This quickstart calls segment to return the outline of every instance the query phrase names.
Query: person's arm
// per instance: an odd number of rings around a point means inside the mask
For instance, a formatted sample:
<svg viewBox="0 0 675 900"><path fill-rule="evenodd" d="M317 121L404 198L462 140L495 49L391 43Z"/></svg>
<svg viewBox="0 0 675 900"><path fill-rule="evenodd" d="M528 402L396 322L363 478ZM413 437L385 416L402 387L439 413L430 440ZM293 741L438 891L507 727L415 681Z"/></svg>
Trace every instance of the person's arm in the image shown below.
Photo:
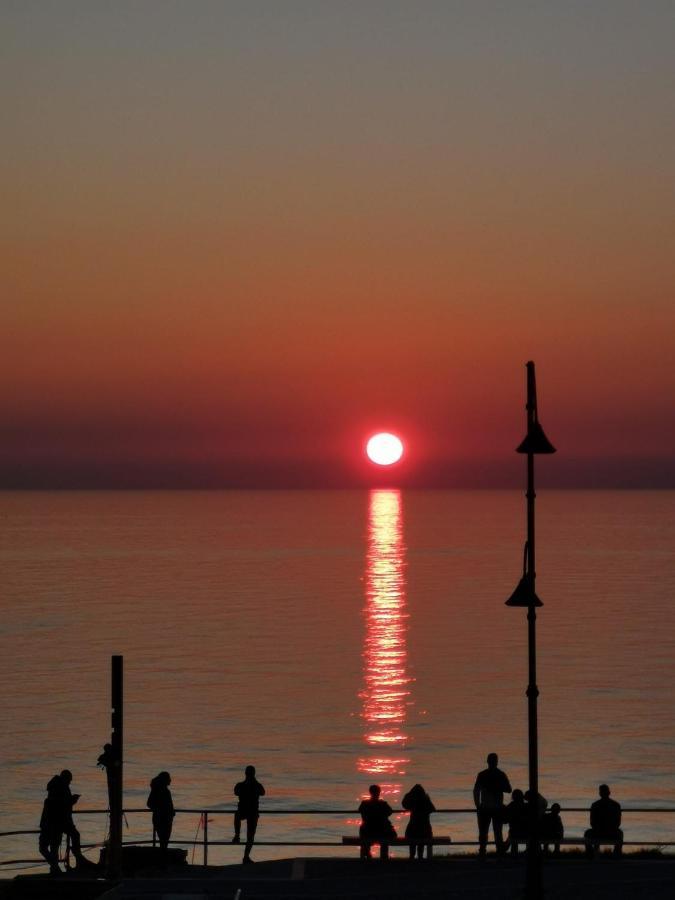
<svg viewBox="0 0 675 900"><path fill-rule="evenodd" d="M240 797L241 787L241 783L237 783L234 787L234 788L233 792L235 796Z"/></svg>
<svg viewBox="0 0 675 900"><path fill-rule="evenodd" d="M480 802L480 789L479 778L477 778L473 790L473 797L476 808L479 808Z"/></svg>
<svg viewBox="0 0 675 900"><path fill-rule="evenodd" d="M505 773L504 775L504 793L512 794L512 787L508 778Z"/></svg>
<svg viewBox="0 0 675 900"><path fill-rule="evenodd" d="M258 782L258 795L261 796L265 795L265 789L263 785Z"/></svg>
<svg viewBox="0 0 675 900"><path fill-rule="evenodd" d="M392 815L393 811L392 807L385 801L381 801L384 803L384 807L387 818L388 817Z"/></svg>
<svg viewBox="0 0 675 900"><path fill-rule="evenodd" d="M410 809L410 794L408 793L403 797L401 802L402 808L406 809L406 810Z"/></svg>
<svg viewBox="0 0 675 900"><path fill-rule="evenodd" d="M597 819L597 808L595 803L592 803L590 810L590 826L592 830L596 829L598 824Z"/></svg>

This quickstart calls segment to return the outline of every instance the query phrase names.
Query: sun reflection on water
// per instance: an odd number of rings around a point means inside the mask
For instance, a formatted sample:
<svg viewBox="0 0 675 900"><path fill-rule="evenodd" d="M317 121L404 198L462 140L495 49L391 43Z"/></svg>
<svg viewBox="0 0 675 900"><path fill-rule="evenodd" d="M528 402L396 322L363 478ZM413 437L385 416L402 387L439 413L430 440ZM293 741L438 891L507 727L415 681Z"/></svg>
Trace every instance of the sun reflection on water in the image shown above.
<svg viewBox="0 0 675 900"><path fill-rule="evenodd" d="M362 701L362 718L366 724L365 742L374 752L359 759L358 771L375 776L387 794L400 794L401 785L396 778L405 774L409 760L404 754L408 738L405 726L411 679L407 672L407 651L406 642L408 614L406 610L405 559L402 524L402 498L399 490L372 490L369 496L368 542L365 579L366 587L364 661L364 688L359 695Z"/></svg>

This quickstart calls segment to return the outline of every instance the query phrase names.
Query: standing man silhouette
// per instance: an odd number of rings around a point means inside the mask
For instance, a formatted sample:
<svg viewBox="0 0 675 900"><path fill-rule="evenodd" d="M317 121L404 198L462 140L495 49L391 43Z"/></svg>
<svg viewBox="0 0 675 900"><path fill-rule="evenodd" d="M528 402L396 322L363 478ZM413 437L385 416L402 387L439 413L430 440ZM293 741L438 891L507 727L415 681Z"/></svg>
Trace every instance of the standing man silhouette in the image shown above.
<svg viewBox="0 0 675 900"><path fill-rule="evenodd" d="M41 854L50 865L50 875L60 875L61 871L59 867L59 851L61 843L65 818L63 812L63 787L60 776L56 775L47 784L47 797L44 801L42 815L40 821L39 850Z"/></svg>
<svg viewBox="0 0 675 900"><path fill-rule="evenodd" d="M241 823L244 819L247 825L246 842L244 856L242 862L246 864L253 863L250 854L256 832L259 815L259 797L265 795L265 789L255 778L256 771L254 766L250 765L245 768L245 779L234 786L234 793L238 798L238 808L234 815L234 836L231 843L240 843L240 835Z"/></svg>
<svg viewBox="0 0 675 900"><path fill-rule="evenodd" d="M492 825L497 853L501 855L505 852L506 848L502 835L503 809L504 809L503 798L505 793L511 793L511 785L505 773L498 768L498 756L495 752L487 755L488 768L478 773L473 791L473 797L477 812L479 839L479 855L485 857L490 823Z"/></svg>

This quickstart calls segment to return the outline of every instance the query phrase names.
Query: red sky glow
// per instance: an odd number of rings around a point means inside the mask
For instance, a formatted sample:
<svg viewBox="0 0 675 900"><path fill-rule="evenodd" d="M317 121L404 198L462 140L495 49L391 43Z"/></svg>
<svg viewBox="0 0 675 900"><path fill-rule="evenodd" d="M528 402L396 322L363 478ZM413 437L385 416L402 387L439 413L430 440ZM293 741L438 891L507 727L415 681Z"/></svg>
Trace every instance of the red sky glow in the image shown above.
<svg viewBox="0 0 675 900"><path fill-rule="evenodd" d="M182 4L7 4L2 11L6 136L3 150L2 309L0 487L358 486L372 484L373 468L362 455L363 437L385 422L415 450L395 467L400 486L518 487L521 468L513 450L523 437L525 361L536 361L541 419L559 453L541 466L542 485L675 487L675 302L675 131L672 126L675 20L667 4L590 4L468 4L379 4L201 4L198 16Z"/></svg>

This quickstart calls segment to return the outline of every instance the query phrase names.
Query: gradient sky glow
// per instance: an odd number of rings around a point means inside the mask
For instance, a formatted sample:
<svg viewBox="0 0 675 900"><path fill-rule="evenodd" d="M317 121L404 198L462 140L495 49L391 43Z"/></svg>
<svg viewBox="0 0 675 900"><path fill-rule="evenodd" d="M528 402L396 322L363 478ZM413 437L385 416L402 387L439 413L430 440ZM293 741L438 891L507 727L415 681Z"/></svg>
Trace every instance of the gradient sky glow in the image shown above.
<svg viewBox="0 0 675 900"><path fill-rule="evenodd" d="M409 453L397 478L402 484L517 485L522 463L512 451L523 435L525 360L536 360L542 423L561 452L541 469L549 484L675 486L675 351L675 5L671 2L297 2L6 2L0 12L3 131L2 309L0 486L359 484L373 476L363 468L362 439L378 429L402 433Z"/></svg>

